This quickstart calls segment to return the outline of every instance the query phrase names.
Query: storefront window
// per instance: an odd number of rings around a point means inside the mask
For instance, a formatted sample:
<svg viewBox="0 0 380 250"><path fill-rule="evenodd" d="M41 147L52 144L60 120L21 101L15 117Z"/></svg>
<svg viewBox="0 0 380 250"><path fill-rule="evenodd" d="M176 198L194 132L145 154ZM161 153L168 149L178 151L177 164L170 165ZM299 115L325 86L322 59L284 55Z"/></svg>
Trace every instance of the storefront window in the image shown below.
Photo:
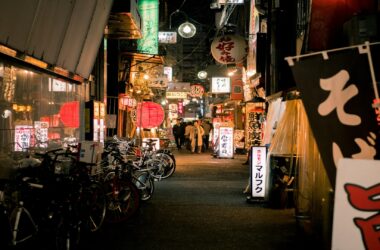
<svg viewBox="0 0 380 250"><path fill-rule="evenodd" d="M2 150L9 150L22 151L29 147L36 146L46 147L48 142L57 141L62 141L66 138L72 137L79 138L80 112L80 104L84 97L84 86L79 84L75 84L48 74L0 62L0 146Z"/></svg>

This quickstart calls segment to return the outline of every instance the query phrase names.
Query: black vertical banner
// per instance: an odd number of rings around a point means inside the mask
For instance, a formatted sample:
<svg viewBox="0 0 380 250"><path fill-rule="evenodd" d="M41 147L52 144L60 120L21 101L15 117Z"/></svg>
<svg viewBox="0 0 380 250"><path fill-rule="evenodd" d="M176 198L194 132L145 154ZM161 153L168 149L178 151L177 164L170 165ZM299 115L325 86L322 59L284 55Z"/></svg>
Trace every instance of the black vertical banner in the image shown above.
<svg viewBox="0 0 380 250"><path fill-rule="evenodd" d="M309 56L305 55L298 58L287 58L297 85L301 93L301 97L318 147L331 184L335 187L336 169L339 159L343 158L366 159L379 159L379 128L377 124L375 110L372 106L375 94L372 82L368 57L368 47L357 47L314 54ZM376 57L373 51L370 45L372 58Z"/></svg>

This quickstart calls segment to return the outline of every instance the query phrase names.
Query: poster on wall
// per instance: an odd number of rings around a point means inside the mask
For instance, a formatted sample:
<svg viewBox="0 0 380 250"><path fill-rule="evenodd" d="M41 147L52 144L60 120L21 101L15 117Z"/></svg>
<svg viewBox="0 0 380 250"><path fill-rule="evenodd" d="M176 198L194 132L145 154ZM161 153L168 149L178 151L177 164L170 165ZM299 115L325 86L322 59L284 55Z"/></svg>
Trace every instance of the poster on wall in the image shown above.
<svg viewBox="0 0 380 250"><path fill-rule="evenodd" d="M250 181L251 179L251 194L252 198L265 198L266 189L267 169L267 164L266 160L267 158L266 147L264 146L253 146L251 152L251 159L250 164L251 164L250 168L251 176Z"/></svg>
<svg viewBox="0 0 380 250"><path fill-rule="evenodd" d="M338 162L337 175L335 189L334 210L333 223L332 250L338 250L342 249L349 250L371 250L380 249L379 232L378 228L380 224L380 205L379 201L380 191L380 160L360 160L348 158L343 158Z"/></svg>
<svg viewBox="0 0 380 250"><path fill-rule="evenodd" d="M15 128L15 146L14 150L17 151L26 151L31 145L31 138L33 131L33 126L27 125L16 125Z"/></svg>
<svg viewBox="0 0 380 250"><path fill-rule="evenodd" d="M223 126L219 127L219 155L217 155L221 158L233 158L234 152L234 142L233 137L234 131L233 127L221 127Z"/></svg>
<svg viewBox="0 0 380 250"><path fill-rule="evenodd" d="M35 143L39 147L46 147L48 146L47 141L48 143L48 133L49 123L44 121L35 121L34 124L34 132L36 140Z"/></svg>

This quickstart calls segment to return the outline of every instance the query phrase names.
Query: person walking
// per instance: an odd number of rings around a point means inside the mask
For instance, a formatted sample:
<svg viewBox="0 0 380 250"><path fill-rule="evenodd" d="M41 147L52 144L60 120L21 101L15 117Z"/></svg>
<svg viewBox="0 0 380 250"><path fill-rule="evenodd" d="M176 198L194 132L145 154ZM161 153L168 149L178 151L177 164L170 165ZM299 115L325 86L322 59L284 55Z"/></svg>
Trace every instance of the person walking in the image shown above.
<svg viewBox="0 0 380 250"><path fill-rule="evenodd" d="M204 122L203 120L202 126L204 130L203 141L203 145L204 151L207 151L209 147L209 140L210 132L212 128L212 126L209 121L205 120Z"/></svg>
<svg viewBox="0 0 380 250"><path fill-rule="evenodd" d="M190 131L191 149L192 154L193 152L194 154L197 149L197 153L201 154L202 145L203 141L202 141L204 133L204 130L202 126L200 126L198 121L194 121L193 126L193 127Z"/></svg>
<svg viewBox="0 0 380 250"><path fill-rule="evenodd" d="M181 148L181 130L182 130L180 122L182 121L178 118L177 120L176 118L176 123L173 127L173 133L175 140L176 145L178 150L182 149Z"/></svg>
<svg viewBox="0 0 380 250"><path fill-rule="evenodd" d="M185 125L185 135L184 133L185 139L185 145L186 149L191 150L191 146L190 133L193 129L193 125L192 122L187 122Z"/></svg>
<svg viewBox="0 0 380 250"><path fill-rule="evenodd" d="M180 125L180 145L182 149L182 146L186 146L186 143L185 145L186 141L185 134L186 125L187 125L185 121L184 123L184 121L181 117L180 122L181 120Z"/></svg>

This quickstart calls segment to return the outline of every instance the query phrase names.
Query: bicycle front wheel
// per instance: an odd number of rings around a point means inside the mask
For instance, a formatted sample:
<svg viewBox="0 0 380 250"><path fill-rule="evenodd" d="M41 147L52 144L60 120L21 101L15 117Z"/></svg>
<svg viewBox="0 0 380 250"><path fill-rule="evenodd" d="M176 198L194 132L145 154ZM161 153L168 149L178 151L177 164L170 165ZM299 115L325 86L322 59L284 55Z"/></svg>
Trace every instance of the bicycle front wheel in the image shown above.
<svg viewBox="0 0 380 250"><path fill-rule="evenodd" d="M139 202L140 198L138 189L132 182L124 179L118 179L117 177L114 179L110 179L105 182L106 194L107 204L107 208L105 220L110 223L118 223L129 219L136 213L139 208L140 203Z"/></svg>
<svg viewBox="0 0 380 250"><path fill-rule="evenodd" d="M103 187L100 183L96 182L92 182L88 187L84 188L82 198L82 203L84 206L84 210L82 211L85 222L86 228L87 229L92 232L98 231L101 227L104 221L106 213L106 198L105 193Z"/></svg>
<svg viewBox="0 0 380 250"><path fill-rule="evenodd" d="M150 176L149 172L145 171L143 172L135 172L133 175L133 182L136 186L138 189L140 194L140 198L142 201L146 201L150 199L151 198L154 191L154 179Z"/></svg>

